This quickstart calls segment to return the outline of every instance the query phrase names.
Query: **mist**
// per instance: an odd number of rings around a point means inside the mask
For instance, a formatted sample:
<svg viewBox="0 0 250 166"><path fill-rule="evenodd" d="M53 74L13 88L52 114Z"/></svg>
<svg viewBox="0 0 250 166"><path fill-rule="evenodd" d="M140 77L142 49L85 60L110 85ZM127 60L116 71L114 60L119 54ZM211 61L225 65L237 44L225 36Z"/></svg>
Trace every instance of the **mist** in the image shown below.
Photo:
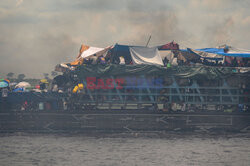
<svg viewBox="0 0 250 166"><path fill-rule="evenodd" d="M116 43L134 45L146 45L149 36L152 35L149 46L161 45L174 40L183 48L189 47L194 48L215 47L219 45L226 44L239 48L250 49L250 36L248 32L250 28L250 11L249 13L250 2L246 1L220 0L192 0L188 1L182 0L171 1L169 0L165 1L157 0L153 1L147 0L107 0L103 1L93 0L77 0L69 1L63 0L45 1L19 0L1 0L0 5L0 77L4 77L8 72L13 72L17 75L22 73L31 78L39 78L43 77L43 73L50 73L57 64L74 60L78 53L81 44L86 44L91 46L102 47L113 45Z"/></svg>

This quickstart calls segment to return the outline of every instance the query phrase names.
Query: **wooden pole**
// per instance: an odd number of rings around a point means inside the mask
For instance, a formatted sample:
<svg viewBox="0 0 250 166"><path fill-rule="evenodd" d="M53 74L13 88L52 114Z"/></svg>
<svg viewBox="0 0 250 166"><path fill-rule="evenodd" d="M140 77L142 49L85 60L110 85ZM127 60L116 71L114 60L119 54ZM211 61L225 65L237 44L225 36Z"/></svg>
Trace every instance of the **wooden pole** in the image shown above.
<svg viewBox="0 0 250 166"><path fill-rule="evenodd" d="M151 37L151 36L151 34L147 42L146 46L147 48L150 41Z"/></svg>

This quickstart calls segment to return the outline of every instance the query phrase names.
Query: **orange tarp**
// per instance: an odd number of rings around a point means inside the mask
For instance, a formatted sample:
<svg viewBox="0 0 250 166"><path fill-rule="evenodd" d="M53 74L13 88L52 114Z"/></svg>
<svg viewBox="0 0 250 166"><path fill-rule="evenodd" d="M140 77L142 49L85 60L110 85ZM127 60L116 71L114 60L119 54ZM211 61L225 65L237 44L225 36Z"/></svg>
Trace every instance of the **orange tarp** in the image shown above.
<svg viewBox="0 0 250 166"><path fill-rule="evenodd" d="M79 56L78 54L77 59L81 57L82 52L87 51L85 50L89 49L90 46L89 46L82 44L80 49L79 52Z"/></svg>
<svg viewBox="0 0 250 166"><path fill-rule="evenodd" d="M73 66L80 65L83 63L83 58L81 56L82 52L87 51L85 50L89 49L90 46L89 46L82 44L80 48L79 53L75 61L74 61L69 64Z"/></svg>
<svg viewBox="0 0 250 166"><path fill-rule="evenodd" d="M80 65L83 63L83 58L79 57L81 58L79 58L69 64L73 66Z"/></svg>

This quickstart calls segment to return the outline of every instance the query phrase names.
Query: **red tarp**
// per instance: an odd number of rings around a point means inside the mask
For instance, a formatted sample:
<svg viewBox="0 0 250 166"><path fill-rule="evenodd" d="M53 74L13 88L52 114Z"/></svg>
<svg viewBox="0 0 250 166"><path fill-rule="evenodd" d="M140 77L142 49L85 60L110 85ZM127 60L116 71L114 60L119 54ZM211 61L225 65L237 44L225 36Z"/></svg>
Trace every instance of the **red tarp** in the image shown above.
<svg viewBox="0 0 250 166"><path fill-rule="evenodd" d="M179 45L173 41L171 42L166 44L158 47L159 50L179 50Z"/></svg>

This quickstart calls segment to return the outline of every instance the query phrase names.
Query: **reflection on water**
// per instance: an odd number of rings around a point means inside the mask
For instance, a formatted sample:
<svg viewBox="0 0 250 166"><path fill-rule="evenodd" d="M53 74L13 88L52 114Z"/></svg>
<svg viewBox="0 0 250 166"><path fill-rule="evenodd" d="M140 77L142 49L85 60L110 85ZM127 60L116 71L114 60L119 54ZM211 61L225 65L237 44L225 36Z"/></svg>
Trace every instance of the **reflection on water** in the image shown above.
<svg viewBox="0 0 250 166"><path fill-rule="evenodd" d="M18 133L14 134L4 134L0 135L0 165L5 166L16 165L20 166L35 165L51 165L66 166L71 165L76 166L80 165L91 166L117 166L122 165L131 166L136 165L140 166L165 165L204 165L208 166L221 165L235 165L239 166L244 165L250 165L250 134L211 135L195 134L167 134L159 136L152 134L147 135L129 134L93 136L70 134L65 135L43 134L29 134Z"/></svg>

